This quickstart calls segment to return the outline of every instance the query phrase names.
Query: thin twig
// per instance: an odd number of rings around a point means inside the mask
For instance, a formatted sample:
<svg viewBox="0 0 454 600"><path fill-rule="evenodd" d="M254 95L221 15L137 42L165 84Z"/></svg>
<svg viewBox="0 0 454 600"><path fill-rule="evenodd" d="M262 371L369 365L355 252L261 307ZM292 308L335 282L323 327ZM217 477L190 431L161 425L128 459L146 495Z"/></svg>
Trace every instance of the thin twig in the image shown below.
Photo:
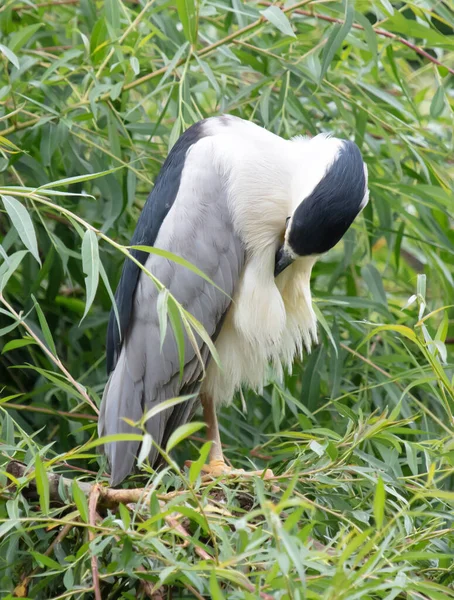
<svg viewBox="0 0 454 600"><path fill-rule="evenodd" d="M76 381L65 367L58 357L53 354L35 333L22 318L6 300L0 292L0 301L26 330L29 334L37 343L49 358L54 363L77 390L79 393L98 415L99 410L95 404L88 395L85 389Z"/></svg>
<svg viewBox="0 0 454 600"><path fill-rule="evenodd" d="M433 63L448 70L452 74L454 74L454 69L444 64L420 47L402 37L380 28L376 28L372 27L375 33L380 36L386 37L406 46L421 56ZM345 20L338 18L329 16L302 9L296 9L292 12L312 18L338 24L343 24ZM258 4L266 6L272 5L273 3L266 0L260 0ZM364 27L354 22L351 27L358 30L364 30Z"/></svg>
<svg viewBox="0 0 454 600"><path fill-rule="evenodd" d="M35 412L57 416L72 419L79 419L96 421L98 416L81 413L74 413L67 411L62 411L33 406L34 405L22 405L9 402L5 402L0 404L4 408L6 407L15 410L23 410L29 412Z"/></svg>
<svg viewBox="0 0 454 600"><path fill-rule="evenodd" d="M89 497L89 523L91 527L88 532L90 542L94 541L96 536L95 535L96 520L97 512L96 512L99 495L100 486L96 484L92 486L92 488ZM100 588L100 584L97 558L96 554L92 551L91 560L92 577L95 596L95 600L102 600Z"/></svg>

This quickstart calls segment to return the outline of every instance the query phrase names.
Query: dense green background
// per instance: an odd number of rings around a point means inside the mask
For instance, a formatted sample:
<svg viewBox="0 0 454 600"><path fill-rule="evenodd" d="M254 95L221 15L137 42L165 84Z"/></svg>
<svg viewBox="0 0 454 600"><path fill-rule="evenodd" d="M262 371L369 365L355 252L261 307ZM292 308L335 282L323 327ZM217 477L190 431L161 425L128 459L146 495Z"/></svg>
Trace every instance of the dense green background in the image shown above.
<svg viewBox="0 0 454 600"><path fill-rule="evenodd" d="M1 411L0 597L89 599L100 589L102 598L180 598L372 600L454 598L454 505L453 286L453 197L454 15L452 2L310 2L267 8L268 2L213 1L61 0L42 3L3 0L0 9L0 254ZM312 282L322 342L281 384L271 381L262 398L247 392L221 415L221 426L226 455L237 467L270 466L276 475L273 487L258 480L210 484L171 467L156 480L151 504L122 506L118 513L100 508L96 523L88 533L87 499L77 488L63 505L49 503L46 470L87 481L106 481L87 442L97 438L92 403L98 405L105 381L105 333L111 297L137 217L168 150L185 128L202 117L230 113L252 120L285 137L325 131L357 141L369 167L371 202L343 241L316 265ZM29 477L15 482L21 487L36 476L40 502L6 487L5 467L13 456L31 468ZM180 455L197 457L202 444L198 438L184 441ZM134 485L146 484L146 465Z"/></svg>

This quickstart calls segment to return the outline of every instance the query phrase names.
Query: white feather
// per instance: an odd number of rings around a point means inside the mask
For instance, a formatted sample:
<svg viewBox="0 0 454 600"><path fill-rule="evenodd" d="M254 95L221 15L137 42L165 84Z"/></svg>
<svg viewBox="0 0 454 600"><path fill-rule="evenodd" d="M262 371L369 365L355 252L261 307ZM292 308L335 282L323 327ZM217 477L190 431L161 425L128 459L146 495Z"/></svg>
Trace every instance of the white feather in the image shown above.
<svg viewBox="0 0 454 600"><path fill-rule="evenodd" d="M211 136L208 160L214 160L215 167L224 181L235 227L247 248L247 260L232 305L215 344L223 367L221 371L212 360L201 390L211 395L217 403L229 403L237 389L245 385L260 392L266 380L270 361L279 377L283 373L282 365L290 369L295 356L302 356L304 346L308 352L317 340L316 319L312 306L310 287L310 274L316 259L312 257L299 258L275 280L274 275L275 252L283 240L283 229L286 219L300 203L314 189L338 154L341 141L322 135L312 139L302 138L287 141L251 123L232 117L222 117L229 120L229 126L214 120L208 121Z"/></svg>

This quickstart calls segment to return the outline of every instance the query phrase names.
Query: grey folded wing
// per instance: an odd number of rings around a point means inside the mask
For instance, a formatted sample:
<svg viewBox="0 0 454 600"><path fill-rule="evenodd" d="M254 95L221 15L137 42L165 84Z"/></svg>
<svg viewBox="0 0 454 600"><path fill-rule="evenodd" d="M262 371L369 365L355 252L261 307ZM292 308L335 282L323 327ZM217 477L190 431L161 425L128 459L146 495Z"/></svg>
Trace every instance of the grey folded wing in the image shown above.
<svg viewBox="0 0 454 600"><path fill-rule="evenodd" d="M230 304L244 261L244 248L234 229L222 184L209 159L195 144L188 152L175 198L163 220L155 241L155 246L181 256L202 270L221 290L188 269L170 260L153 254L145 255L145 267L158 278L182 306L200 321L210 336L215 339ZM104 393L98 427L100 435L139 432L123 420L139 421L144 413L165 400L187 394L197 394L200 387L203 369L188 336L184 333L184 371L180 378L179 355L175 336L169 319L161 350L160 345L161 334L158 313L158 290L152 280L143 272L137 273L135 285L134 274L128 266L127 278L124 274L116 294L121 301L119 307L122 338L119 342L110 325L108 342L112 370ZM147 421L146 427L156 444L163 447L173 431L189 419L197 399L195 398L162 411ZM105 449L111 468L111 482L116 485L132 470L140 442L116 442L106 444ZM196 333L197 344L205 364L211 359L208 349ZM153 447L149 456L152 465L158 459L158 451ZM135 289L125 289L132 280ZM130 305L129 314L125 314L125 306Z"/></svg>

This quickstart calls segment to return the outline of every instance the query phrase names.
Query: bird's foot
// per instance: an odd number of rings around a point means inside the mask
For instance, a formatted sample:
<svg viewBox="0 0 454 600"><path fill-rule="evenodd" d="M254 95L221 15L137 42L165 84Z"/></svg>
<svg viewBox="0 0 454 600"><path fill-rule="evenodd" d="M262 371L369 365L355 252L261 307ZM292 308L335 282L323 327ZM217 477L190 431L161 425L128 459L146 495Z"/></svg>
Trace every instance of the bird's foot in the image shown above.
<svg viewBox="0 0 454 600"><path fill-rule="evenodd" d="M233 477L249 477L256 476L265 479L271 479L275 477L271 469L251 471L246 471L243 469L236 469L228 465L222 460L216 459L218 460L212 460L207 464L202 467L202 472L205 473L208 478L216 478L224 476ZM191 461L187 461L185 465L190 467Z"/></svg>

